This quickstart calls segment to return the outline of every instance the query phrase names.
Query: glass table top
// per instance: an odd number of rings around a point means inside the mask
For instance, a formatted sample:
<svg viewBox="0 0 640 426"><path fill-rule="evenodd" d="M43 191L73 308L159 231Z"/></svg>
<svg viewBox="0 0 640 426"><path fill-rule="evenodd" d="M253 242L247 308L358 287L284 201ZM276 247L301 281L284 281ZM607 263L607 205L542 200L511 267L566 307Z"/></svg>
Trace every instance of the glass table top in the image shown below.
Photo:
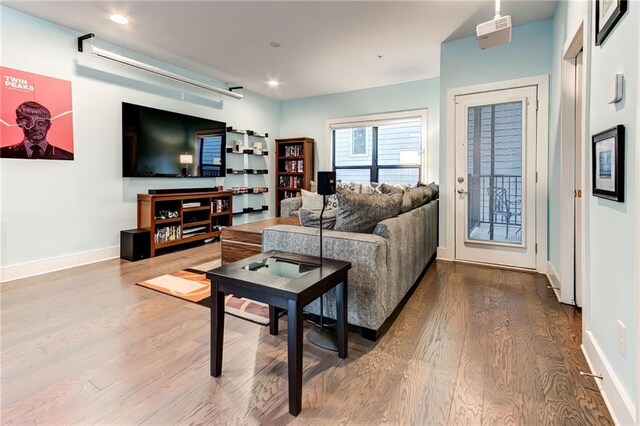
<svg viewBox="0 0 640 426"><path fill-rule="evenodd" d="M263 260L245 265L242 269L253 272L274 276L291 280L299 278L313 270L318 269L320 265L295 261L296 260L286 259L275 257L268 257Z"/></svg>

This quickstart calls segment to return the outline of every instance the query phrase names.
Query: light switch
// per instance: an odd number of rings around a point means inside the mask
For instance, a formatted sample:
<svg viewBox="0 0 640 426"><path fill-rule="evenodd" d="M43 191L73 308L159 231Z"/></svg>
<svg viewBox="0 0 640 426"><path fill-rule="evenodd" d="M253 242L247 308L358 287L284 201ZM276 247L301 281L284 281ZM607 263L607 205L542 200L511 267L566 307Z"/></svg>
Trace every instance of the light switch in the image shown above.
<svg viewBox="0 0 640 426"><path fill-rule="evenodd" d="M618 102L623 99L623 94L624 78L622 73L617 73L611 77L609 81L608 98L608 103L612 104Z"/></svg>

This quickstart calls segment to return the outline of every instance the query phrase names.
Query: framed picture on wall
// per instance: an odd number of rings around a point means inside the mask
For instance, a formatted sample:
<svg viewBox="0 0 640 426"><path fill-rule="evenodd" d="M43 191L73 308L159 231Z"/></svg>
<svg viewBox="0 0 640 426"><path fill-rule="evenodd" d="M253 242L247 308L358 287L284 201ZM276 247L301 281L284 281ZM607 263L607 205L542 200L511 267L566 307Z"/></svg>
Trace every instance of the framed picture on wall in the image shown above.
<svg viewBox="0 0 640 426"><path fill-rule="evenodd" d="M627 10L627 0L595 0L595 45L597 46L601 45Z"/></svg>
<svg viewBox="0 0 640 426"><path fill-rule="evenodd" d="M624 141L625 129L623 125L619 125L593 136L592 141L592 191L594 196L616 201L619 202L624 202L624 168L625 164L624 157L625 146Z"/></svg>

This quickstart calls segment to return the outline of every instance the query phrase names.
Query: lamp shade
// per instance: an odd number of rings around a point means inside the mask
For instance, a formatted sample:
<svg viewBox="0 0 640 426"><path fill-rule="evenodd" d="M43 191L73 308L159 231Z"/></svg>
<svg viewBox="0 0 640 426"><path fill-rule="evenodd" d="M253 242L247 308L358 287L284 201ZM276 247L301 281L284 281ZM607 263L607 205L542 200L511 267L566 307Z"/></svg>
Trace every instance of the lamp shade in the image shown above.
<svg viewBox="0 0 640 426"><path fill-rule="evenodd" d="M193 155L189 154L182 154L184 155L180 155L180 163L183 164L193 164Z"/></svg>

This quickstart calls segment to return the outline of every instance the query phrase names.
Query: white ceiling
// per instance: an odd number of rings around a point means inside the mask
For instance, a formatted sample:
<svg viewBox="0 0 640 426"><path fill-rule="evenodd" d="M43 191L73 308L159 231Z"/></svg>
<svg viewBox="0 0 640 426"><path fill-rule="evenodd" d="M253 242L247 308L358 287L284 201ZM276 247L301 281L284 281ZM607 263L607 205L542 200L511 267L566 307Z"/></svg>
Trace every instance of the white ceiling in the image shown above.
<svg viewBox="0 0 640 426"><path fill-rule="evenodd" d="M333 93L418 80L439 76L441 42L475 35L475 25L493 17L493 0L464 1L445 1L192 1L139 1L117 2L87 1L4 1L3 5L85 33L94 32L98 41L103 40L221 80L281 100ZM558 1L502 0L502 15L511 14L514 26L551 18ZM107 19L113 13L127 15L132 23L121 27ZM267 87L266 80L277 78L282 84L277 88ZM270 47L272 41L280 42L281 48Z"/></svg>

